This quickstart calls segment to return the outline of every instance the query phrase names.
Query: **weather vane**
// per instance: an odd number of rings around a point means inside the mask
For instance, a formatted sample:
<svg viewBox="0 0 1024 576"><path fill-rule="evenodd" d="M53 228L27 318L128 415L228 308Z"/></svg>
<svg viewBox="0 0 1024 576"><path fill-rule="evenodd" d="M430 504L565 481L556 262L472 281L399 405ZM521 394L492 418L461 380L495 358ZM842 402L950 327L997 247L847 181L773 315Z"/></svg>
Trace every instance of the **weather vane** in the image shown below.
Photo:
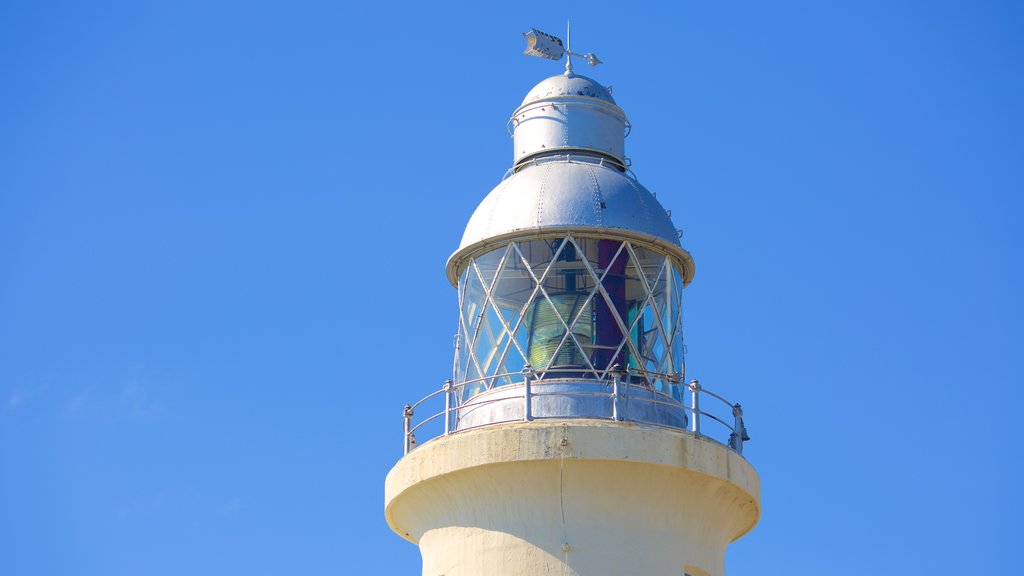
<svg viewBox="0 0 1024 576"><path fill-rule="evenodd" d="M558 61L564 56L566 57L566 74L572 74L572 56L583 58L591 67L602 63L594 53L580 54L571 51L569 24L567 22L567 36L564 45L560 38L533 28L528 32L522 34L529 44L524 52L525 55L540 57Z"/></svg>

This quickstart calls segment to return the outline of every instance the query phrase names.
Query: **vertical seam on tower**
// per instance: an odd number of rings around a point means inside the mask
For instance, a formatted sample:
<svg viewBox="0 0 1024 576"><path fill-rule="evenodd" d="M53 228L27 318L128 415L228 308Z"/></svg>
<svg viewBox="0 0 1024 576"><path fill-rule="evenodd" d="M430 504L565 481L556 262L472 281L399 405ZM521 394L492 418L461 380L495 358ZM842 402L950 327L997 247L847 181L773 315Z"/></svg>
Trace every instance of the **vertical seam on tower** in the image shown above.
<svg viewBox="0 0 1024 576"><path fill-rule="evenodd" d="M550 165L545 165L543 168L544 171L542 175L538 192L537 207L537 216L536 223L537 227L542 226L543 220L543 207L545 190L549 173L550 173Z"/></svg>
<svg viewBox="0 0 1024 576"><path fill-rule="evenodd" d="M643 224L645 230L650 230L650 225L652 220L651 215L651 210L644 198L644 194L639 191L638 184L635 180L626 178L630 183L639 202L643 208L643 214L644 220Z"/></svg>
<svg viewBox="0 0 1024 576"><path fill-rule="evenodd" d="M490 211L488 213L487 228L486 228L488 236L493 235L494 231L492 226L493 224L493 217L499 203L507 185L511 181L511 177L503 181L499 186L499 188L490 207Z"/></svg>
<svg viewBox="0 0 1024 576"><path fill-rule="evenodd" d="M587 169L591 178L592 186L592 195L593 203L592 207L596 217L597 226L604 226L603 217L603 212L601 205L603 199L598 181L595 174L593 166L587 164Z"/></svg>
<svg viewBox="0 0 1024 576"><path fill-rule="evenodd" d="M564 493L564 470L565 452L568 446L568 428L567 424L563 423L563 433L560 442L559 484L559 503L562 526L561 532L564 555L562 570L562 574L568 567L568 543L567 528L565 518Z"/></svg>

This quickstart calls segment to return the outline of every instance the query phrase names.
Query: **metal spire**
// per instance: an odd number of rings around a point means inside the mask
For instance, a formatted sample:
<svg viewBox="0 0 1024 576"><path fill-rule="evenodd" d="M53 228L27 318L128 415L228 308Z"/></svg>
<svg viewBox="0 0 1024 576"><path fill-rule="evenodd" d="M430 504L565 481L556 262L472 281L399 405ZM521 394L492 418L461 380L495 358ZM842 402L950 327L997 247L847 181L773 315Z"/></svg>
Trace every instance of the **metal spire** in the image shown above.
<svg viewBox="0 0 1024 576"><path fill-rule="evenodd" d="M573 54L571 50L571 41L570 22L570 18L567 17L566 51L566 68L565 75L570 76L572 75L572 64L571 59Z"/></svg>

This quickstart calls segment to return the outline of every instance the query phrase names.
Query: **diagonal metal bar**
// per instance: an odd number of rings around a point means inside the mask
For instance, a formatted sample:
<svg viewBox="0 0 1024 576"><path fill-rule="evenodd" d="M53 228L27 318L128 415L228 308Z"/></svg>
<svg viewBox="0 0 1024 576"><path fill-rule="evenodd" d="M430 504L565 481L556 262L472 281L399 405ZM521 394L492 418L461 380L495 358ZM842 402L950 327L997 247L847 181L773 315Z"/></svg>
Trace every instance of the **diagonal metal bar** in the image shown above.
<svg viewBox="0 0 1024 576"><path fill-rule="evenodd" d="M675 364L672 344L676 336L676 311L674 299L675 297L675 278L670 272L669 258L665 258L662 264L663 272L666 283L666 291L664 298L666 304L668 319L671 325L671 331L666 331L667 348L666 355L669 365L669 370L662 370L668 372L675 372Z"/></svg>
<svg viewBox="0 0 1024 576"><path fill-rule="evenodd" d="M492 326L490 321L487 321L483 331L487 336L487 340L482 343L489 346L481 362L483 367L488 371L485 374L498 374L504 372L500 366L494 362L498 356L498 352L508 331L502 327L496 328ZM497 378L493 378L489 384L488 389L493 388ZM493 312L497 316L498 312Z"/></svg>
<svg viewBox="0 0 1024 576"><path fill-rule="evenodd" d="M631 245L627 247L635 267L638 270L640 279L645 292L645 300L652 308L655 312L655 316L657 323L663 334L667 333L661 318L662 311L659 310L656 302L653 298L653 291L640 262L640 261ZM663 265L655 278L654 283L657 284L661 279L665 270ZM662 258L667 261L667 258Z"/></svg>
<svg viewBox="0 0 1024 576"><path fill-rule="evenodd" d="M486 317L487 313L485 308L484 316L481 320L482 327L480 329L474 347L474 357L477 362L477 366L481 376L486 376L493 373L498 373L498 368L493 365L494 353L495 348L500 345L501 335L497 336L490 320ZM487 347L487 351L482 354L478 354L477 347L482 345ZM492 386L485 384L485 388L490 389Z"/></svg>
<svg viewBox="0 0 1024 576"><path fill-rule="evenodd" d="M477 339L478 339L484 314L486 313L485 307L479 314L475 325L473 328L473 335L469 334L468 326L465 326L466 330L467 352L469 361L476 367L478 377L483 375L482 369L476 356L475 349ZM469 362L467 362L467 375L468 377Z"/></svg>
<svg viewBox="0 0 1024 576"><path fill-rule="evenodd" d="M499 366L504 364L508 352L513 345L523 358L525 363L529 363L528 357L525 351L521 347L516 339L518 332L525 320L526 314L533 302L539 290L540 285L546 280L549 273L553 268L549 264L546 268L539 280L533 273L529 262L522 253L517 244L518 243L511 243L513 249L523 265L525 270L533 282L534 286L529 296L520 310L516 324L511 333L510 340L506 345L499 361ZM564 238L562 242L559 246L552 257L552 262L557 260L566 244Z"/></svg>
<svg viewBox="0 0 1024 576"><path fill-rule="evenodd" d="M611 266L617 261L621 254L626 243L622 242L616 252L611 259L609 264L602 274L600 278L594 278L596 281L596 285L590 292L584 302L583 306L573 321L572 328L580 318L586 305L594 298L598 291L598 286L602 285L605 279L611 270ZM594 277L593 272L591 272L591 276ZM579 250L578 244L577 249Z"/></svg>
<svg viewBox="0 0 1024 576"><path fill-rule="evenodd" d="M469 379L469 370L471 365L476 365L476 363L469 345L470 340L468 336L468 331L464 325L462 328L462 337L460 343L460 362L459 369L461 373L457 381L464 381ZM476 370L479 370L478 365Z"/></svg>
<svg viewBox="0 0 1024 576"><path fill-rule="evenodd" d="M567 243L567 239L563 238L554 252L539 280L535 275L532 267L520 250L516 246L516 250L524 264L524 268L529 275L534 284L534 288L529 299L525 303L521 311L519 323L517 324L516 333L524 320L525 321L526 312L535 300L537 295L541 290L541 286L553 269L553 263L557 261ZM516 343L517 348L523 356L524 360L529 364L529 357ZM514 341L516 334L513 334ZM542 373L540 377L544 377Z"/></svg>
<svg viewBox="0 0 1024 576"><path fill-rule="evenodd" d="M510 245L505 245L505 251L499 261L493 277L489 283L484 282L482 274L474 258L474 263L476 266L477 273L480 274L481 284L485 286L485 291L489 296L491 291L496 284L511 251L510 249Z"/></svg>
<svg viewBox="0 0 1024 576"><path fill-rule="evenodd" d="M477 317L473 330L473 334L469 337L468 351L471 359L477 370L478 377L486 375L485 374L476 356L476 344L480 334L486 313L486 299L479 312L475 314ZM486 289L481 275L474 259L470 264L470 268L475 274L477 281L486 295Z"/></svg>
<svg viewBox="0 0 1024 576"><path fill-rule="evenodd" d="M486 292L486 298L490 306L495 310L495 314L502 326L505 335L509 335L509 343L506 344L506 348L510 345L515 345L522 355L523 353L517 342L515 342L514 334L506 321L493 297L493 290L497 285L505 269L505 265L513 251L521 257L521 254L516 247L514 242L510 242L506 248L506 252L503 256L491 287ZM502 365L507 351L503 349L496 370ZM494 348L497 352L498 345L496 342ZM492 381L492 388L494 383L495 377ZM511 384L511 379L506 378ZM523 355L525 361L527 357Z"/></svg>
<svg viewBox="0 0 1024 576"><path fill-rule="evenodd" d="M644 358L636 349L630 335L642 318L642 314L638 314L637 316L630 325L625 337L614 351L613 357L618 355L624 347L628 344L631 351L637 359ZM607 375L610 371L611 367L609 367L601 375L602 378L607 377ZM644 380L647 380L646 375Z"/></svg>
<svg viewBox="0 0 1024 576"><path fill-rule="evenodd" d="M480 377L486 377L489 373L484 370L480 363L480 359L477 357L476 350L480 335L481 328L485 323L488 304L490 300L490 291L499 275L503 267L508 254L508 247L499 261L494 277L489 284L485 281L477 263L475 259L471 261L471 266L480 284L484 291L485 300L480 312L479 318L477 322L472 340L470 344L470 353ZM493 334L489 334L489 338L491 342L492 349L497 346ZM485 382L485 388L490 389L493 385L493 381L489 383ZM491 329L488 325L488 333Z"/></svg>
<svg viewBox="0 0 1024 576"><path fill-rule="evenodd" d="M641 357L632 342L630 336L632 328L636 325L636 321L642 316L638 315L628 330L606 290L604 289L603 284L599 282L598 285L599 290L609 307L611 313L624 337L623 341L616 350L612 357L617 356L622 348L623 344L628 345L631 353L637 358ZM592 276L597 279L597 275L585 257L581 260L585 265ZM600 377L606 377L611 367L607 367ZM629 244L625 240L623 244Z"/></svg>
<svg viewBox="0 0 1024 576"><path fill-rule="evenodd" d="M485 302L482 313L481 322L486 316L488 307L493 308L495 314L502 326L503 333L495 339L489 321L487 327L489 335L491 353L485 366L490 368L490 360L493 360L502 340L507 332L508 328L492 295L494 289L503 273L511 251L511 245L507 245L489 285L485 287ZM494 371L481 371L481 376L485 377L490 373L497 374L503 372L500 362L494 366ZM485 382L485 389L494 388L497 378L492 378ZM474 267L483 285L484 284L482 274L474 259Z"/></svg>
<svg viewBox="0 0 1024 576"><path fill-rule="evenodd" d="M571 235L567 235L562 241L557 250L551 258L540 279L537 279L533 272L531 267L527 266L527 270L536 283L536 291L543 295L545 299L555 312L555 315L566 329L566 333L571 333L571 330L559 313L557 308L547 292L543 287L543 283L554 269L559 258L566 245L571 244L578 249L578 246L572 240ZM559 346L552 358L544 368L538 370L538 379L543 379L544 375L544 371L548 369L562 346ZM590 371L596 373L587 357L587 360ZM531 304L536 295L531 298ZM579 343L574 339L578 347ZM563 342L565 337L563 334Z"/></svg>
<svg viewBox="0 0 1024 576"><path fill-rule="evenodd" d="M538 281L538 287L540 292L555 312L555 316L559 319L566 331L582 353L583 350L578 341L572 334L568 325L562 317L547 291L543 288L543 284ZM559 249L559 254L567 243L571 243L578 250L578 246L573 240L571 234L567 234L562 244ZM557 257L553 257L544 273L545 278L548 275L549 271L553 269L558 260ZM596 375L596 371L588 358L584 354L584 358L590 371ZM547 365L538 372L543 372L550 368L552 362L556 356L553 354ZM538 379L543 379L544 373L538 375ZM581 259L584 262L588 261L584 255ZM560 346L555 352L560 351Z"/></svg>
<svg viewBox="0 0 1024 576"><path fill-rule="evenodd" d="M587 364L588 371L597 376L597 372L590 360L583 347L573 332L576 322L575 320L571 324L567 324L554 304L543 288L541 288L553 309L556 315L565 327L566 331L550 358L546 369L550 368L553 361L565 346L570 338L583 357ZM586 262L587 260L584 252L571 235L566 235L566 242L571 243L582 261ZM576 320L581 316L588 300L584 300L584 304L577 313ZM553 268L555 261L554 259L551 264Z"/></svg>
<svg viewBox="0 0 1024 576"><path fill-rule="evenodd" d="M476 369L478 378L486 374L481 365L475 350L486 312L486 302L482 303L476 302L481 305L480 313L474 313L476 320L471 334L469 324L464 324L466 350L468 358L466 365L466 373L465 375L468 379L468 371L471 363ZM481 291L485 292L486 288L481 273L474 259L467 268L467 276L465 292L467 296L470 282L475 278L475 282L479 285Z"/></svg>
<svg viewBox="0 0 1024 576"><path fill-rule="evenodd" d="M678 274L670 273L673 289L673 301L675 306L673 312L673 341L678 338L682 347L683 336L682 317L682 299L683 291L680 286L681 280ZM686 359L682 357L676 358L673 348L672 356L673 370L678 366L683 367ZM670 267L671 272L675 272L675 267L669 261L665 264ZM681 350L679 355L682 356Z"/></svg>
<svg viewBox="0 0 1024 576"><path fill-rule="evenodd" d="M525 351L521 347L516 339L519 330L525 320L526 313L534 300L538 291L538 285L546 279L549 268L546 268L539 282L533 273L529 262L519 249L516 243L512 243L512 248L515 252L534 285L530 295L520 309L516 323L511 332L510 337L510 341L506 345L500 362L504 362L506 356L513 344L526 363L528 363L528 357ZM555 253L554 260L560 255L564 242L559 247Z"/></svg>
<svg viewBox="0 0 1024 576"><path fill-rule="evenodd" d="M516 319L516 323L512 333L508 333L507 328L505 329L509 336L508 341L505 342L498 359L497 366L505 366L504 371L508 372L509 370L505 363L508 357L508 354L515 343L516 350L521 350L521 347L516 343L514 330L516 330L522 321L522 317L521 316ZM512 382L511 378L506 375L504 378L508 383Z"/></svg>
<svg viewBox="0 0 1024 576"><path fill-rule="evenodd" d="M465 312L464 308L465 302L465 295L468 288L468 282L470 271L469 267L467 267L460 282L458 289L459 321L459 332L457 336L455 350L455 367L453 377L454 382L459 383L459 370L461 370L461 361L462 363L461 349L465 335L468 331L465 324Z"/></svg>
<svg viewBox="0 0 1024 576"><path fill-rule="evenodd" d="M673 344L676 338L682 339L681 320L681 301L680 297L681 292L678 288L677 275L673 274L674 268L671 263L670 259L666 259L665 266L667 293L665 299L670 309L668 313L671 326L671 333L668 337L669 342L668 351L667 350L671 373L676 371L677 361L680 365L684 359L676 357Z"/></svg>
<svg viewBox="0 0 1024 576"><path fill-rule="evenodd" d="M631 335L639 323L644 318L641 312L630 324L628 333L624 339L615 350L614 355L617 356L624 346L629 345L631 351L636 359L648 359L635 348L635 344L632 339ZM642 375L645 381L650 385L650 378L648 374L649 371L645 368L641 368ZM647 340L645 339L643 343L646 347ZM607 369L603 375L607 375L608 371ZM645 332L647 335L649 332Z"/></svg>
<svg viewBox="0 0 1024 576"><path fill-rule="evenodd" d="M670 343L669 350L669 361L672 373L684 371L685 359L682 353L683 332L682 327L682 290L680 286L681 281L671 261L667 259L666 264L666 273L671 294L666 299L672 306L670 318L672 333L669 339ZM680 349L678 356L674 345L678 338Z"/></svg>
<svg viewBox="0 0 1024 576"><path fill-rule="evenodd" d="M598 280L595 276L591 268L591 276L596 282L595 286L590 292L574 318L569 328L552 355L554 358L560 352L568 340L568 335L572 333L572 329L580 319L587 306L593 299L598 291L598 287L602 285L607 275L611 269L611 264L615 263L622 253L625 242L619 244L619 247L613 256L608 266L604 271ZM586 261L585 251L582 250L577 243L573 239L573 245L579 254L584 254L580 257ZM590 365L595 377L600 377L591 363ZM574 341L582 352L583 350L573 336ZM605 371L607 374L607 367Z"/></svg>
<svg viewBox="0 0 1024 576"><path fill-rule="evenodd" d="M656 324L662 338L662 342L668 350L671 346L671 341L667 339L667 332L661 317L663 311L659 310L656 302L653 297L653 291L638 257L632 247L633 246L627 246L630 256L633 260L645 292L645 300L654 312ZM664 274L666 268L662 265L654 280L655 286L660 281ZM664 262L669 259L662 256Z"/></svg>

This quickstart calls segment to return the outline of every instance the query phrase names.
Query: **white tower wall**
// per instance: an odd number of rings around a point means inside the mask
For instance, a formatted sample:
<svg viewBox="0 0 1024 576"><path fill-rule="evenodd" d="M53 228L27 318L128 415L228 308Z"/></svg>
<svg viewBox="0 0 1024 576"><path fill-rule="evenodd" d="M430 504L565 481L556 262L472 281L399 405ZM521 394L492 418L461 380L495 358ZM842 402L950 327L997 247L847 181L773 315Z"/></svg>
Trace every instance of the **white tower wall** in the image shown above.
<svg viewBox="0 0 1024 576"><path fill-rule="evenodd" d="M750 530L759 519L759 481L751 465L735 452L714 441L687 431L594 420L495 424L424 445L407 456L389 473L386 484L386 517L392 529L421 548L424 576L577 574L590 576L635 574L677 576L682 574L722 576L726 546Z"/></svg>

